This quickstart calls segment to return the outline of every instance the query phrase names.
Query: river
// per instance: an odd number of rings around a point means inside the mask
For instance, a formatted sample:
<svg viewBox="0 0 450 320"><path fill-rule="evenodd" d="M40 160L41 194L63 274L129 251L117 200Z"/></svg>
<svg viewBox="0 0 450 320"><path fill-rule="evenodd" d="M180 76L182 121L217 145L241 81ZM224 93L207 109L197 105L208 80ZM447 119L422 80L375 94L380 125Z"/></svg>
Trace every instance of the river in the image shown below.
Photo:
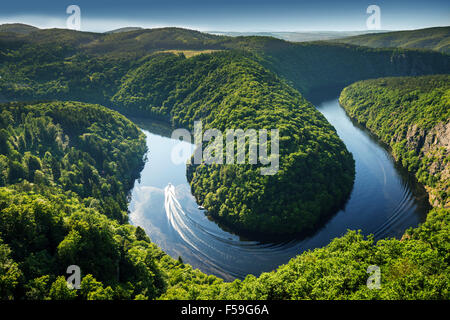
<svg viewBox="0 0 450 320"><path fill-rule="evenodd" d="M184 262L208 274L216 275L228 281L238 278L242 279L248 274L258 275L262 272L270 271L306 250L325 246L334 238L344 235L348 229L356 230L360 229L364 235L374 234L375 239L390 237L400 238L406 229L416 226L425 219L429 208L425 191L414 179L395 163L388 151L364 129L359 127L350 120L335 98L317 104L317 108L335 128L355 159L356 173L353 190L344 208L338 211L312 236L302 239L271 243L247 240L222 229L205 215L204 211L198 208L186 178L186 168L184 163L174 164L171 160L171 151L180 142L161 134L164 130L145 129L149 126L142 126L149 150L148 159L131 193L131 199L129 207L131 223L142 227L154 242L168 254L177 259L180 255ZM193 152L193 146L187 143L183 146Z"/></svg>

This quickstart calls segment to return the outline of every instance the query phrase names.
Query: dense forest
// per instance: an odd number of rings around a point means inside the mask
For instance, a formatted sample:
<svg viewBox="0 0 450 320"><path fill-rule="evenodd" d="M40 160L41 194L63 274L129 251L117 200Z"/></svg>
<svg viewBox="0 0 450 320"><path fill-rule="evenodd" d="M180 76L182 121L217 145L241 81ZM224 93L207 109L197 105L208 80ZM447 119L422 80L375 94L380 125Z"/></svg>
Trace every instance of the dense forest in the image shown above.
<svg viewBox="0 0 450 320"><path fill-rule="evenodd" d="M35 104L31 106L25 104L13 103L2 105L0 116L0 186L15 184L26 180L40 185L57 186L66 191L72 191L108 216L121 222L126 221L127 202L125 196L139 174L142 157L136 156L142 154L145 148L142 135L129 121L113 112L99 106L85 106L79 102Z"/></svg>
<svg viewBox="0 0 450 320"><path fill-rule="evenodd" d="M125 110L137 110L142 114L151 114L163 118L170 118L174 126L192 128L194 120L202 119L204 129L215 128L224 132L228 129L269 129L276 128L280 130L280 169L274 176L262 176L258 165L240 165L201 165L188 168L188 176L193 192L197 199L212 215L236 230L266 234L290 234L314 229L320 219L345 200L353 185L354 167L353 160L333 129L319 112L296 91L281 81L273 74L244 55L236 53L221 52L215 54L198 56L188 59L171 55L161 55L142 65L126 80L113 98L113 102L123 106Z"/></svg>
<svg viewBox="0 0 450 320"><path fill-rule="evenodd" d="M0 226L0 292L2 299L254 299L430 299L449 299L449 253L448 246L450 234L448 209L433 209L428 215L427 221L418 228L408 230L402 240L388 239L375 242L372 237L365 238L357 232L351 231L343 237L333 240L328 246L301 254L276 270L257 277L250 275L244 280L227 283L213 276L208 276L179 261L170 258L152 243L142 230L101 213L95 196L86 198L75 192L63 189L63 183L57 179L48 159L50 154L58 159L76 151L81 155L85 153L81 137L92 134L100 141L107 136L115 142L104 156L110 158L118 147L130 156L113 161L113 167L125 167L130 159L141 159L145 152L145 144L137 128L123 117L102 107L72 102L54 102L30 105L14 103L2 106L3 136L10 153L16 154L24 178L17 180L6 180L0 190L1 221ZM68 290L64 276L66 267L75 261L83 269L81 290ZM388 277L382 277L382 290L369 290L366 285L368 265L376 264L385 270ZM74 179L82 179L83 172L75 169L87 162L96 169L102 165L93 159L73 158L70 170ZM110 133L103 135L103 131L93 134L102 121L94 121L94 114L100 120L109 116ZM45 144L50 133L56 137L53 144ZM3 177L10 177L10 167L3 171ZM19 149L22 132L26 146ZM88 113L90 121L88 126L84 119ZM33 154L35 162L29 162ZM83 112L76 112L83 107ZM109 194L114 196L114 189ZM34 173L33 179L28 175ZM101 177L107 173L100 172Z"/></svg>
<svg viewBox="0 0 450 320"><path fill-rule="evenodd" d="M377 48L368 48L347 44L323 42L294 43L270 37L247 36L235 37L219 36L178 28L158 28L106 34L82 32L59 29L46 29L23 33L0 32L0 71L2 75L0 82L0 93L6 99L32 99L36 98L65 99L74 99L87 102L101 103L110 106L110 100L122 82L122 78L148 60L153 54L169 50L189 50L193 51L216 50L242 50L253 53L255 59L308 97L314 91L329 87L341 88L356 81L371 78L394 76L410 76L450 72L450 60L447 54L432 51Z"/></svg>
<svg viewBox="0 0 450 320"><path fill-rule="evenodd" d="M180 284L168 288L161 298L202 299L450 299L450 262L449 157L450 81L448 74L435 76L383 78L358 82L344 89L339 99L350 116L370 130L391 147L394 157L420 180L430 193L430 201L435 208L428 213L426 221L418 227L407 230L401 240L386 239L375 242L372 236L365 238L357 231L349 231L345 236L335 239L327 246L300 254L288 263L269 273L264 273L257 278L249 274L243 281L195 286ZM381 290L371 290L366 287L367 267L373 263L383 270Z"/></svg>
<svg viewBox="0 0 450 320"><path fill-rule="evenodd" d="M146 149L144 136L133 123L117 113L100 106L84 104L77 102L45 102L37 104L11 103L2 105L0 116L0 209L0 294L2 298L57 299L69 299L77 296L77 290L68 290L65 278L57 276L64 274L67 267L75 262L83 269L88 271L83 278L85 285L79 294L85 298L98 299L116 297L131 298L136 296L155 297L160 293L163 287L161 276L151 257L154 250L144 232L127 225L127 209L126 194L139 173Z"/></svg>
<svg viewBox="0 0 450 320"><path fill-rule="evenodd" d="M343 202L351 189L353 174L352 160L345 147L325 120L295 89L308 95L322 87L339 87L361 79L390 75L405 75L442 72L450 69L449 56L439 53L389 49L371 49L342 44L313 43L297 44L267 37L230 37L218 36L177 28L164 28L105 34L101 34L52 29L20 33L6 32L0 33L1 53L1 66L0 93L5 100L26 100L41 99L76 100L109 106L127 115L144 116L165 120L176 126L191 127L194 120L202 119L205 123L204 129L212 128L271 129L274 121L281 130L281 171L274 177L262 177L255 166L200 166L188 169L188 176L197 199L216 217L236 230L268 234L295 233L314 228L321 218L330 213ZM197 55L186 59L182 50L220 50L224 51ZM179 49L174 55L166 51Z"/></svg>
<svg viewBox="0 0 450 320"><path fill-rule="evenodd" d="M296 91L244 54L235 52L220 52L212 54L195 56L189 59L169 53L152 56L146 62L126 75L111 101L121 112L169 120L176 126L191 128L194 120L202 120L204 129L215 128L224 131L229 128L236 129L274 129L274 122L280 131L280 170L275 177L263 176L259 173L260 167L253 165L204 165L188 170L194 194L211 214L236 230L265 234L295 233L314 229L320 220L343 202L352 188L354 171L352 158L332 128L321 114ZM67 96L81 94L86 86L74 84L79 93L68 92ZM89 88L95 93L95 85Z"/></svg>
<svg viewBox="0 0 450 320"><path fill-rule="evenodd" d="M191 128L194 120L203 119L205 128L272 128L275 122L281 132L279 173L274 176L261 176L255 166L189 165L187 172L195 197L217 218L240 230L274 233L298 232L312 227L344 200L351 188L354 174L353 160L331 125L297 90L307 95L322 87L337 87L370 77L449 73L450 57L444 53L398 49L372 49L343 44L294 44L267 37L221 37L175 28L105 34L87 33L63 30L41 30L22 33L0 32L0 98L4 100L77 100L81 101L10 102L0 106L0 298L7 299L373 299L449 298L449 211L445 208L448 197L448 155L440 148L425 149L414 137L440 131L448 118L448 76L390 78L357 83L342 91L341 102L351 115L392 146L394 155L431 190L434 209L428 214L427 221L417 228L408 230L402 240L388 239L377 242L353 230L325 247L305 252L272 272L227 283L216 277L205 275L179 260L172 259L153 244L143 230L127 224L127 194L142 167L146 147L144 136L135 125L117 112L84 102L103 104L126 114L162 119L176 126ZM68 290L64 276L67 265L78 264L83 271L82 290ZM368 266L373 263L387 271L380 290L369 290L366 285ZM182 50L221 50L187 58ZM370 106L361 98L376 93L381 97ZM434 164L434 172L427 171L427 164ZM160 51L179 50L174 54ZM397 132L398 123L403 129Z"/></svg>
<svg viewBox="0 0 450 320"><path fill-rule="evenodd" d="M450 170L449 166L450 156L449 144L450 130L450 75L439 75L437 76L407 77L388 78L358 82L344 89L340 97L340 102L350 116L373 132L380 140L390 146L393 156L409 171L415 173L418 180L428 188L432 205L450 207Z"/></svg>

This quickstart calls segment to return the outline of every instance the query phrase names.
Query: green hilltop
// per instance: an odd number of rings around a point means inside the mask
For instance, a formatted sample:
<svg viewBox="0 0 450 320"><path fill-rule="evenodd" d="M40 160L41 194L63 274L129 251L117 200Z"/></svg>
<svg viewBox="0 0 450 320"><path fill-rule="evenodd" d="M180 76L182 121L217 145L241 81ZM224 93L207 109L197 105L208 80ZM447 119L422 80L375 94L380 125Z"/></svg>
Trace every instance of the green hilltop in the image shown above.
<svg viewBox="0 0 450 320"><path fill-rule="evenodd" d="M4 24L0 25L0 32L8 32L22 34L27 34L31 32L39 30L39 28L30 25L18 23L13 23L9 24Z"/></svg>

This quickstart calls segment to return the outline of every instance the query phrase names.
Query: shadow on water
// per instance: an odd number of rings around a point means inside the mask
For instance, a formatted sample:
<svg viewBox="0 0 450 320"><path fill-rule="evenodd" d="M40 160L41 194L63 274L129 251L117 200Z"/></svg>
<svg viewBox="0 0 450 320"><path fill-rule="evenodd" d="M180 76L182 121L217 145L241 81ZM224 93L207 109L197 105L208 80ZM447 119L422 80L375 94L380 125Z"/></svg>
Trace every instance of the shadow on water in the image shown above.
<svg viewBox="0 0 450 320"><path fill-rule="evenodd" d="M154 120L150 118L139 118L131 116L127 117L143 130L145 130L157 135L164 137L170 138L173 130L173 128L166 122L158 120Z"/></svg>
<svg viewBox="0 0 450 320"><path fill-rule="evenodd" d="M180 163L172 163L171 158L174 147L180 143L189 150L185 160L189 157L193 150L193 145L168 138L172 129L163 123L137 121L145 133L149 150L148 159L131 193L131 201L129 207L131 223L142 227L156 244L174 258L182 257L184 262L188 263L206 273L216 275L230 281L236 278L243 278L248 274L258 275L262 272L274 270L303 251L324 246L334 238L344 235L348 229L356 230L360 229L364 235L374 234L375 239L390 237L400 238L406 229L416 226L425 219L429 207L425 191L404 169L396 165L388 151L364 129L352 122L339 105L335 95L333 99L316 103L318 109L335 128L337 132L355 158L356 173L354 187L349 198L344 207L331 216L318 230L302 239L295 239L273 242L249 240L233 233L214 222L200 209L191 193L186 177L185 161Z"/></svg>

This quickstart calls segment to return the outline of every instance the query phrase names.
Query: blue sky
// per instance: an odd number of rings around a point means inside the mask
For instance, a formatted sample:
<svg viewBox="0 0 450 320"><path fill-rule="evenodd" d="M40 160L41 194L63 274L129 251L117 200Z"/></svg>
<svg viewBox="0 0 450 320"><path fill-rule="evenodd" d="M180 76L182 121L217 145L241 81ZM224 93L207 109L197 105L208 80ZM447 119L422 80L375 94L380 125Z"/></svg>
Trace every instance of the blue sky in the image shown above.
<svg viewBox="0 0 450 320"><path fill-rule="evenodd" d="M422 1L406 0L368 1L352 0L347 1L331 0L298 0L294 1L286 0L271 1L265 0L229 0L225 1L209 0L126 0L117 2L102 0L62 0L57 1L37 0L30 1L16 0L5 0L0 5L0 23L22 22L45 28L54 27L65 28L67 16L66 8L73 3L81 8L81 31L105 31L121 27L130 26L152 27L173 26L185 27L205 31L211 30L228 31L317 31L330 30L334 31L365 30L367 17L366 8L373 3L381 8L381 28L385 30L398 30L450 25L450 0L430 0Z"/></svg>

